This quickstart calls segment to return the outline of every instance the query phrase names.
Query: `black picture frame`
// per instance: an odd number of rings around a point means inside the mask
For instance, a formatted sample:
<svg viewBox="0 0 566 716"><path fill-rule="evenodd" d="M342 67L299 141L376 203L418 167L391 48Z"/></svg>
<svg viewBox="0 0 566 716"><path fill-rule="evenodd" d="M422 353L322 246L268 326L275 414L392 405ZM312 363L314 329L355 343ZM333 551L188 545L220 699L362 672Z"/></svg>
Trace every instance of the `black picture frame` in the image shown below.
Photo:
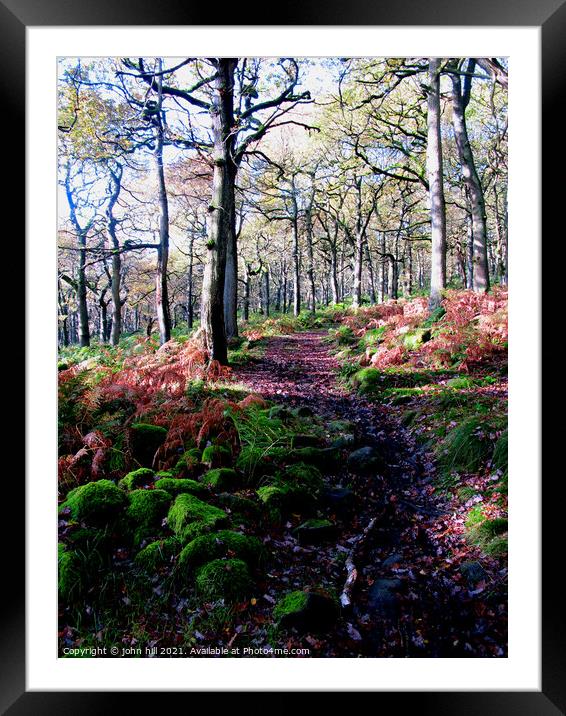
<svg viewBox="0 0 566 716"><path fill-rule="evenodd" d="M327 0L324 4L311 0L289 0L274 8L273 18L265 17L266 4L247 3L245 13L234 4L222 10L223 25L376 25L539 26L542 38L542 125L543 227L548 231L553 210L563 204L561 184L552 180L557 148L552 139L564 84L563 75L566 64L566 0L476 0L472 3L450 0L398 0L371 4L365 0ZM0 84L4 110L0 113L4 150L8 144L14 155L5 166L6 184L3 197L12 217L25 217L25 183L23 154L25 145L25 78L26 26L134 25L153 26L210 25L208 5L183 3L179 0L120 0L101 0L77 2L70 0L0 0ZM548 489L543 491L542 616L542 688L540 692L379 692L379 708L413 709L420 713L473 715L502 714L548 716L566 713L565 642L563 594L554 575L564 570L556 560L555 547L563 542L558 511L564 505ZM3 543L10 546L3 553L5 585L2 591L5 603L0 615L1 635L0 666L0 709L11 716L23 714L98 714L133 708L131 698L142 695L146 709L164 698L162 693L30 692L25 688L25 612L23 507L9 507L18 517L16 526L2 525L10 530ZM12 478L5 507L25 505L23 478L18 487ZM23 221L19 221L10 237L13 253L23 252ZM191 694L172 694L183 699L187 710ZM13 258L23 265L22 254ZM21 475L21 457L17 468Z"/></svg>

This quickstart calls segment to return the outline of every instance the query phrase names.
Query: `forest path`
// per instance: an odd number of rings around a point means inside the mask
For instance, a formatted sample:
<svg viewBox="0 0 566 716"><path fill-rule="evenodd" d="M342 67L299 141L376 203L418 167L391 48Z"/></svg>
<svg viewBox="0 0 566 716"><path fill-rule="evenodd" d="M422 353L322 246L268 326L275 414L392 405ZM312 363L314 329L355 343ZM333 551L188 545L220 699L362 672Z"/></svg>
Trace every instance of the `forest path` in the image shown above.
<svg viewBox="0 0 566 716"><path fill-rule="evenodd" d="M322 470L328 490L347 488L353 492L354 504L349 509L321 503L318 516L332 519L338 528L338 538L312 547L298 544L289 522L266 538L274 557L266 590L276 600L292 589L324 587L338 596L342 592L347 576L345 560L352 548L357 575L351 603L331 633L306 639L315 649L314 656L426 657L503 656L506 649L506 621L500 615L504 608L485 596L491 580L478 563L472 563L465 573L457 556L462 542L449 533L445 502L433 488L435 469L429 455L420 448L400 422L396 408L372 403L338 385L336 371L338 364L325 341L326 331L308 331L270 339L262 359L234 370L234 378L267 399L293 407L309 407L318 418L350 421L354 426L354 444L341 452L340 466ZM347 454L362 447L374 448L383 459L385 465L379 472L351 470ZM373 520L373 527L357 548L358 539Z"/></svg>
<svg viewBox="0 0 566 716"><path fill-rule="evenodd" d="M322 339L329 334L325 331L308 331L269 339L265 354L260 360L236 369L234 374L236 379L254 392L261 394L266 399L289 404L293 407L300 405L308 406L316 413L324 416L329 415L336 417L350 400L348 393L337 385L336 374L338 363Z"/></svg>

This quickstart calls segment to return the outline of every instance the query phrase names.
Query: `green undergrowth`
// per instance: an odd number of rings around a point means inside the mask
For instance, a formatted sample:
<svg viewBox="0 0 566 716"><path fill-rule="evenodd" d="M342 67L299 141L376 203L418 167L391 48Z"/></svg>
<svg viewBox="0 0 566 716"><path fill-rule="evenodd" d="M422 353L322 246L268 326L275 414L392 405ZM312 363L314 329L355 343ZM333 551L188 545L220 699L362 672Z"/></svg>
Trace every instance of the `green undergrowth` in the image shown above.
<svg viewBox="0 0 566 716"><path fill-rule="evenodd" d="M435 489L458 503L466 516L479 499L495 519L506 519L508 478L507 449L506 340L502 329L505 319L505 302L497 293L495 299L502 306L494 311L488 299L461 292L448 292L446 302L432 312L427 312L425 303L405 313L406 302L390 302L381 307L347 311L340 324L329 331L329 338L339 364L338 378L344 386L367 399L387 406L413 438L417 449L431 453L437 466ZM468 540L490 554L504 555L506 536L488 535L489 520L482 529L465 529ZM493 333L483 335L485 320ZM383 316L376 326L375 316Z"/></svg>

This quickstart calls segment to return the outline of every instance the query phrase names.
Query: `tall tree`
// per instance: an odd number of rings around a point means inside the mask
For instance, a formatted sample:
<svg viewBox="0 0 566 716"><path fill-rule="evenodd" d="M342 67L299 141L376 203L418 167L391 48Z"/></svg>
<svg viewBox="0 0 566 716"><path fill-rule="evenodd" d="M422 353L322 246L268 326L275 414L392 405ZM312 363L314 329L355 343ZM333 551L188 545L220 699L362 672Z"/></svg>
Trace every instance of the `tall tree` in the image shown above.
<svg viewBox="0 0 566 716"><path fill-rule="evenodd" d="M427 169L429 188L431 219L432 250L431 261L431 280L429 302L429 308L432 310L440 305L442 298L442 292L446 285L446 219L443 174L442 147L440 126L441 122L440 93L440 58L429 58L427 97Z"/></svg>
<svg viewBox="0 0 566 716"><path fill-rule="evenodd" d="M474 72L476 60L471 58L467 65L464 82L462 87L461 74L462 62L453 59L447 66L452 86L451 97L453 127L462 173L470 202L473 243L473 289L477 292L487 292L489 288L489 283L486 212L484 194L480 179L476 167L468 134L465 112L470 100Z"/></svg>

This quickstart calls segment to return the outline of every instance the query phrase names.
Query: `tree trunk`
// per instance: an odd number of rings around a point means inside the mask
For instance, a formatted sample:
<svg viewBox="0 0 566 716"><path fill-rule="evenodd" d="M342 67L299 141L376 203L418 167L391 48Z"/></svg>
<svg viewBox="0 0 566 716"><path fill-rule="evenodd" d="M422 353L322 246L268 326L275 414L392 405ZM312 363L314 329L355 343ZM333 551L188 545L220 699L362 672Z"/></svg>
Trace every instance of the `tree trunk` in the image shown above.
<svg viewBox="0 0 566 716"><path fill-rule="evenodd" d="M262 273L261 277L262 281L261 289L262 307L263 315L268 318L270 314L270 277L269 270L267 267Z"/></svg>
<svg viewBox="0 0 566 716"><path fill-rule="evenodd" d="M467 131L465 116L465 108L466 98L462 96L461 80L459 74L450 74L452 85L451 99L452 103L452 117L455 137L464 180L470 202L473 232L474 252L473 290L477 292L487 292L489 288L489 276L487 250L487 235L485 201L482 186L477 172ZM469 98L469 92L465 95Z"/></svg>
<svg viewBox="0 0 566 716"><path fill-rule="evenodd" d="M219 58L217 62L217 76L214 82L214 95L211 108L212 129L214 145L213 150L213 159L214 163L211 202L209 209L209 224L206 261L203 279L201 311L201 325L204 343L211 359L227 365L227 343L224 313L224 291L228 245L233 241L235 209L235 181L237 169L233 159L234 153L234 110L233 106L234 76L237 60L233 58Z"/></svg>
<svg viewBox="0 0 566 716"><path fill-rule="evenodd" d="M120 192L121 184L122 167L120 166L118 170L111 172L112 181L110 198L106 213L107 217L107 229L112 248L111 277L112 314L111 316L112 324L110 337L110 341L113 346L118 346L122 329L122 305L120 296L121 288L121 256L119 251L120 247L116 231L117 221L113 214L113 210L118 198Z"/></svg>
<svg viewBox="0 0 566 716"><path fill-rule="evenodd" d="M238 337L237 314L237 288L238 282L237 249L237 238L234 230L235 226L235 202L233 202L232 210L233 215L230 219L230 223L232 230L227 242L226 263L224 290L224 317L226 337L228 341Z"/></svg>
<svg viewBox="0 0 566 716"><path fill-rule="evenodd" d="M443 291L446 285L446 224L445 203L443 183L443 169L440 124L440 87L439 74L440 60L436 58L429 58L427 111L427 169L430 199L432 235L431 280L429 303L429 310L433 310L441 304Z"/></svg>
<svg viewBox="0 0 566 716"><path fill-rule="evenodd" d="M385 233L384 231L381 238L381 302L385 301L388 294L388 260L386 254L386 240Z"/></svg>
<svg viewBox="0 0 566 716"><path fill-rule="evenodd" d="M244 284L243 310L243 320L247 323L249 320L250 293L250 288L251 276L247 272Z"/></svg>
<svg viewBox="0 0 566 716"><path fill-rule="evenodd" d="M163 146L164 134L161 113L162 102L161 87L162 75L157 78L158 86L158 120L154 156L158 182L159 216L159 247L157 253L156 291L156 308L161 346L171 339L171 324L167 277L167 271L169 252L169 212L163 162Z"/></svg>
<svg viewBox="0 0 566 716"><path fill-rule="evenodd" d="M375 283L375 278L372 259L367 240L365 243L365 248L366 262L368 269L369 279L370 297L370 301L372 305L377 304L377 299Z"/></svg>
<svg viewBox="0 0 566 716"><path fill-rule="evenodd" d="M78 237L79 249L79 262L77 280L78 327L79 339L79 343L81 347L86 347L90 346L90 337L88 313L87 292L87 288L85 271L86 263L86 236L82 231Z"/></svg>
<svg viewBox="0 0 566 716"><path fill-rule="evenodd" d="M362 281L363 251L364 245L362 232L359 228L356 232L354 247L354 260L353 275L352 298L352 307L357 308L362 304Z"/></svg>
<svg viewBox="0 0 566 716"><path fill-rule="evenodd" d="M285 263L283 267L282 292L282 313L285 314L287 313L288 284L287 267Z"/></svg>
<svg viewBox="0 0 566 716"><path fill-rule="evenodd" d="M331 267L330 278L332 297L332 302L335 304L339 303L340 299L339 287L338 278L338 271L337 248L335 243L333 243L330 248L331 256Z"/></svg>
<svg viewBox="0 0 566 716"><path fill-rule="evenodd" d="M299 242L298 219L298 208L296 196L296 192L293 178L292 194L293 214L292 224L293 226L293 274L294 278L293 293L293 310L294 316L298 316L301 310L300 265Z"/></svg>
<svg viewBox="0 0 566 716"><path fill-rule="evenodd" d="M106 343L108 336L109 332L108 327L108 306L107 302L102 299L99 301L100 311L100 318L99 335L99 339L101 343Z"/></svg>
<svg viewBox="0 0 566 716"><path fill-rule="evenodd" d="M194 324L193 286L194 258L193 247L194 249L194 238L192 235L189 241L189 262L187 276L187 322L188 330L192 331Z"/></svg>

